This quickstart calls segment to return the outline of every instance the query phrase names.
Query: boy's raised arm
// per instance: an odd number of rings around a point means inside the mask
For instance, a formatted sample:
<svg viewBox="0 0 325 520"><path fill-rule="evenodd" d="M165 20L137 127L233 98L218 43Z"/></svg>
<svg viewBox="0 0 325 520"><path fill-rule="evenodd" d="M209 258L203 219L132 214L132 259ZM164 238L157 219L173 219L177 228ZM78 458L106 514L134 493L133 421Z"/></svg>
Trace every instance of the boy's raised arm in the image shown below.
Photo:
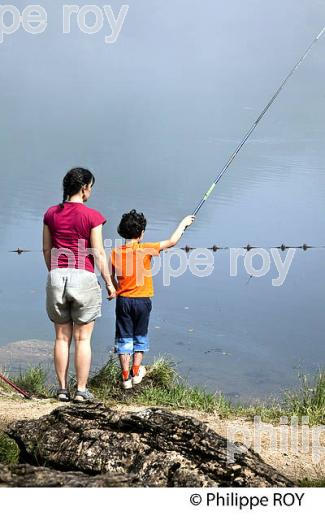
<svg viewBox="0 0 325 520"><path fill-rule="evenodd" d="M169 240L167 240L160 242L160 250L165 250L169 248L173 247L178 243L184 232L186 228L192 225L196 217L194 215L190 215L186 217L185 217L178 226L177 228L171 236Z"/></svg>

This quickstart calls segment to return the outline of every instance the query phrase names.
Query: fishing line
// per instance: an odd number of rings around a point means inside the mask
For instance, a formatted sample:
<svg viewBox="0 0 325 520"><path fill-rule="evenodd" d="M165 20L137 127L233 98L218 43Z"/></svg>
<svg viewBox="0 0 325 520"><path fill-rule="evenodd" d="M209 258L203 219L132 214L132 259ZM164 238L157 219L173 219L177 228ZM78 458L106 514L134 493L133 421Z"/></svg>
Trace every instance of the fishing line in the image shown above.
<svg viewBox="0 0 325 520"><path fill-rule="evenodd" d="M199 203L193 213L193 215L197 215L200 209L210 196L214 190L217 184L226 172L232 163L239 152L251 135L257 126L271 106L277 97L288 81L293 75L311 51L313 47L321 37L325 31L325 26L312 42L298 61L283 81L280 86L251 127L233 153L212 184L209 189Z"/></svg>
<svg viewBox="0 0 325 520"><path fill-rule="evenodd" d="M195 209L192 215L197 215L197 214L203 205L211 195L217 184L226 172L234 160L237 155L262 119L288 81L293 75L311 51L313 47L321 37L325 31L325 25L320 32L312 42L298 61L283 81L280 86L265 107L259 116L253 124L224 166L208 190ZM41 252L33 250L25 250L18 248L19 249L9 252L16 253L20 256L24 253ZM306 244L297 247L305 250L308 248L322 248L325 246L307 246ZM212 246L214 251L221 249L217 246ZM223 249L229 249L228 247Z"/></svg>
<svg viewBox="0 0 325 520"><path fill-rule="evenodd" d="M243 249L248 252L255 249L278 249L282 251L285 251L289 249L300 249L304 251L308 251L310 249L325 249L325 245L309 245L305 243L301 245L285 245L283 242L281 245L269 246L264 245L262 246L252 245L248 244L243 246L223 246L214 244L214 245L206 247L185 245L185 246L178 248L183 250L187 252L198 249L207 249L212 251L215 253L219 251L224 251L234 249ZM7 252L16 254L20 256L27 253L42 253L42 250L26 250L19 248ZM110 247L105 247L105 249L109 250L113 249Z"/></svg>

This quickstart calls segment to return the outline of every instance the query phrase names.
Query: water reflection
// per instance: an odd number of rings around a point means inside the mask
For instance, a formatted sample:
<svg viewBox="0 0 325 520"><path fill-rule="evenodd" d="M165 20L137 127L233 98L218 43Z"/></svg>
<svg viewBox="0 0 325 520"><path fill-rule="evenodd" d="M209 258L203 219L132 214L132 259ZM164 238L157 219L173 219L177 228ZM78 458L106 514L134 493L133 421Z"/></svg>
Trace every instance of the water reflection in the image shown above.
<svg viewBox="0 0 325 520"><path fill-rule="evenodd" d="M93 169L97 180L91 204L108 217L105 236L117 238L116 229L121 213L134 207L145 212L149 222L147 240L166 239L180 218L192 211L269 96L319 26L325 7L320 3L310 8L310 2L286 1L285 7L294 23L287 25L282 18L283 0L274 0L271 13L263 2L231 0L228 4L205 1L205 24L200 24L200 12L193 28L193 15L169 0L159 4L159 18L141 2L131 0L129 31L115 48L106 49L96 40L84 40L81 34L71 34L69 44L51 29L41 42L18 34L0 48L2 96L0 137L2 170L0 217L1 257L0 311L1 345L28 339L50 342L53 333L44 310L45 270L40 252L42 216L47 207L61 200L60 184L63 173L76 164ZM188 273L164 289L160 275L157 280L151 331L152 349L149 360L161 353L172 354L184 376L215 391L251 398L276 393L297 382L297 366L311 372L324 363L324 298L323 253L311 250L297 254L284 287L272 288L271 276L248 283L245 271L233 280L229 276L229 257L225 251L216 253L214 274L208 279L194 278ZM210 246L215 243L228 246L325 243L324 102L323 41L284 93L203 208L196 225L185 234L181 245ZM105 302L103 319L98 322L94 340L94 363L98 365L106 360L113 341L114 305ZM19 247L36 251L19 257L6 252ZM267 13L268 21L262 40L260 26ZM55 5L49 5L49 14L55 15ZM172 39L166 42L166 31ZM167 31L174 24L174 32Z"/></svg>

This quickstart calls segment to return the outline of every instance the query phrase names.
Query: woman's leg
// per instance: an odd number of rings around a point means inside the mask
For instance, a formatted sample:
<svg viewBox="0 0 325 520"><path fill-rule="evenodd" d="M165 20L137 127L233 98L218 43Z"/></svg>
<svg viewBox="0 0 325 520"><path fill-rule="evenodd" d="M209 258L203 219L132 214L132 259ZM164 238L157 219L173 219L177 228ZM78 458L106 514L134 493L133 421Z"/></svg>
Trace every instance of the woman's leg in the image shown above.
<svg viewBox="0 0 325 520"><path fill-rule="evenodd" d="M54 351L54 358L55 368L59 384L60 389L67 389L68 381L69 356L70 348L72 338L73 326L71 322L66 324L55 324L56 337Z"/></svg>
<svg viewBox="0 0 325 520"><path fill-rule="evenodd" d="M77 382L77 389L81 391L85 391L87 385L91 362L91 340L92 334L94 327L95 321L84 325L75 325L74 328L75 350L75 366Z"/></svg>

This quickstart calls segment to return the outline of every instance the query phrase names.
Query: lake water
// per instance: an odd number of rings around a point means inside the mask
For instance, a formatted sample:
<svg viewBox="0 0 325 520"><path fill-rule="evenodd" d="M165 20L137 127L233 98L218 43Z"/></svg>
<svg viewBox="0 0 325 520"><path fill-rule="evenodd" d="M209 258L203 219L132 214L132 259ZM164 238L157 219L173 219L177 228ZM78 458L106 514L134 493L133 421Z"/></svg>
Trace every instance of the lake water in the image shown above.
<svg viewBox="0 0 325 520"><path fill-rule="evenodd" d="M302 52L318 32L325 17L325 3L318 1L274 0L269 3L252 0L206 1L200 11L192 0L129 1L129 12L116 45L105 45L102 34L89 36L73 28L70 35L61 35L60 17L62 2L42 2L50 21L47 31L39 37L17 32L0 45L1 119L0 133L2 174L0 216L1 256L0 344L3 348L10 342L34 339L50 342L54 335L44 309L45 266L40 252L42 217L47 207L61 201L60 181L68 169L76 164L92 169L97 179L90 205L109 217L104 238L117 238L116 228L122 213L133 208L143 211L148 219L147 241L166 240L180 219L193 209L244 134ZM151 351L148 360L165 353L177 361L179 370L190 382L246 400L281 394L284 388L296 387L298 371L313 374L324 365L325 249L297 250L285 282L280 288L271 286L276 273L274 263L268 276L250 279L240 260L238 277L229 277L229 250L216 253L213 273L208 278L198 278L188 272L164 288L161 273L155 279L156 292L151 323ZM325 38L322 39L285 89L202 210L194 226L186 232L180 245L208 247L214 244L239 247L248 243L267 248L278 245L325 244L325 146L324 58ZM97 324L94 339L94 365L100 365L106 360L114 338L114 304L105 302L103 317ZM7 252L18 247L33 250L20 256ZM120 2L110 2L118 12Z"/></svg>

